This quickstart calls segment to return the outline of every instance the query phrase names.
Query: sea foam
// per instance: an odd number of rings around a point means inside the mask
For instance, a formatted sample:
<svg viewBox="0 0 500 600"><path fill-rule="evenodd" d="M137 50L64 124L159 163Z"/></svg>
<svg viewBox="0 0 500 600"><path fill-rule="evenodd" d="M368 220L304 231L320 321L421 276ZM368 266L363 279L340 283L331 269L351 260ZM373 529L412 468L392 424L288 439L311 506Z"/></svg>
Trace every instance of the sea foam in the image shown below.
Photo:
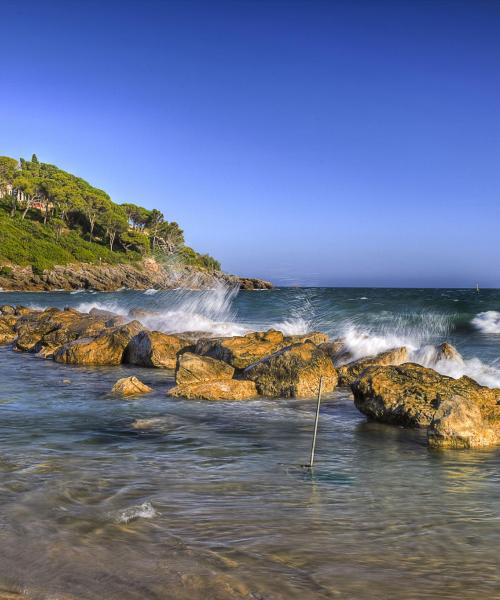
<svg viewBox="0 0 500 600"><path fill-rule="evenodd" d="M473 318L471 322L477 329L483 333L490 334L500 334L500 312L491 310L479 313Z"/></svg>

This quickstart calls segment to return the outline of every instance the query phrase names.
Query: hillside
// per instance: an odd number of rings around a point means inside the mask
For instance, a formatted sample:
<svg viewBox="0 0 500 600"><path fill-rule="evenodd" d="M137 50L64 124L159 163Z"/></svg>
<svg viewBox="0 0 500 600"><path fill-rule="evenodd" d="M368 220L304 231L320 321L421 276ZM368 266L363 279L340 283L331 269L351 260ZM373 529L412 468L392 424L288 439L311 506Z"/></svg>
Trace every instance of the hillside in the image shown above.
<svg viewBox="0 0 500 600"><path fill-rule="evenodd" d="M33 266L35 270L49 269L56 265L66 264L77 261L93 262L104 261L112 263L137 261L148 255L159 257L177 255L181 262L207 270L220 270L220 264L209 255L201 255L185 245L183 232L177 223L167 221L161 211L155 209L149 210L131 203L119 204L113 202L108 194L76 176L66 172L53 165L41 163L34 154L31 161L0 156L0 262Z"/></svg>
<svg viewBox="0 0 500 600"><path fill-rule="evenodd" d="M72 280L71 272L81 272L80 264L85 264L85 272L90 276L83 284L91 286L96 278L92 276L92 270L99 274L96 279L101 281L103 272L112 274L111 280L118 286L122 273L127 272L123 285L133 285L134 279L140 280L142 288L148 281L142 276L146 272L157 272L159 266L165 273L165 277L153 277L152 284L168 287L168 277L175 270L174 280L178 284L179 274L201 274L204 282L211 276L222 277L219 262L207 254L200 254L185 244L183 231L176 222L168 221L159 209L148 209L136 204L114 202L106 192L94 187L86 181L55 166L40 162L34 154L31 161L0 156L0 284L6 289L50 289L57 270L57 286L74 289L79 279L65 285L64 276ZM112 267L128 265L127 270ZM130 278L130 273L138 273L137 277Z"/></svg>

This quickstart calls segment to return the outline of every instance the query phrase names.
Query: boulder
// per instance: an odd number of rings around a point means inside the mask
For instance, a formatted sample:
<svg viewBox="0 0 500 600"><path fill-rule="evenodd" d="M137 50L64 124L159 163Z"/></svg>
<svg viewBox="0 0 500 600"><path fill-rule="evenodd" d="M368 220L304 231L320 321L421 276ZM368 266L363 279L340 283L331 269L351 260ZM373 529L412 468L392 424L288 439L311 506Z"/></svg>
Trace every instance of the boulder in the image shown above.
<svg viewBox="0 0 500 600"><path fill-rule="evenodd" d="M15 307L11 305L4 305L0 306L0 313L3 315L14 315L15 313Z"/></svg>
<svg viewBox="0 0 500 600"><path fill-rule="evenodd" d="M156 331L143 330L130 340L125 357L125 363L149 367L176 369L177 353L190 346L190 341L174 335L171 335Z"/></svg>
<svg viewBox="0 0 500 600"><path fill-rule="evenodd" d="M479 406L473 399L456 395L451 398L442 401L434 414L427 432L429 446L439 448L478 448L492 446L500 444L500 417L497 422L484 419Z"/></svg>
<svg viewBox="0 0 500 600"><path fill-rule="evenodd" d="M203 339L198 341L194 351L196 354L205 355L227 362L236 369L244 369L253 363L287 345L281 332L273 330L263 332L255 332L249 333L244 336L238 336L222 338Z"/></svg>
<svg viewBox="0 0 500 600"><path fill-rule="evenodd" d="M190 383L197 383L220 380L232 380L235 369L226 363L208 356L201 356L190 352L186 352L179 355L176 368L175 379L177 385L182 385Z"/></svg>
<svg viewBox="0 0 500 600"><path fill-rule="evenodd" d="M321 332L310 332L305 334L297 335L285 336L285 342L289 345L299 343L303 343L309 341L317 345L320 345L328 342L329 336Z"/></svg>
<svg viewBox="0 0 500 600"><path fill-rule="evenodd" d="M399 365L409 360L409 354L406 347L399 347L379 354L373 357L363 358L349 363L343 366L338 367L339 385L349 386L360 374L364 369L370 366L378 366Z"/></svg>
<svg viewBox="0 0 500 600"><path fill-rule="evenodd" d="M15 315L20 316L28 315L28 314L40 312L34 309L29 308L24 306L19 305L15 307Z"/></svg>
<svg viewBox="0 0 500 600"><path fill-rule="evenodd" d="M456 348L450 344L445 342L436 347L436 361L443 360L452 360L458 362L463 362L463 358Z"/></svg>
<svg viewBox="0 0 500 600"><path fill-rule="evenodd" d="M212 400L245 400L254 398L258 395L255 384L251 381L247 381L231 379L232 380L201 382L203 383L189 383L172 388L169 392L170 395L189 399Z"/></svg>
<svg viewBox="0 0 500 600"><path fill-rule="evenodd" d="M15 318L12 324L12 319L6 316L7 317L0 317L0 344L8 344L14 341L17 335L14 330Z"/></svg>
<svg viewBox="0 0 500 600"><path fill-rule="evenodd" d="M125 396L131 396L143 394L153 392L152 388L148 386L143 383L135 376L130 377L122 378L117 381L111 390L113 394Z"/></svg>
<svg viewBox="0 0 500 600"><path fill-rule="evenodd" d="M49 309L40 313L36 313L18 318L15 328L17 333L17 338L15 346L17 350L38 352L45 356L51 356L54 351L61 346L80 337L95 337L105 329L105 325L103 321L86 314L73 310Z"/></svg>
<svg viewBox="0 0 500 600"><path fill-rule="evenodd" d="M336 339L322 343L319 346L322 350L328 354L334 363L334 365L345 363L352 359L352 353L347 349L344 338L336 338Z"/></svg>
<svg viewBox="0 0 500 600"><path fill-rule="evenodd" d="M484 387L466 376L456 379L440 374L432 369L411 362L398 366L375 366L366 368L351 385L356 407L363 413L372 419L387 423L409 427L428 427L441 403L458 395L469 399L477 405L486 421L497 422L500 418L500 390Z"/></svg>
<svg viewBox="0 0 500 600"><path fill-rule="evenodd" d="M79 338L59 348L54 354L54 361L62 363L80 365L117 365L123 362L124 355L130 340L142 330L142 325L137 321L131 321L130 323L110 330L104 330L101 334L94 338Z"/></svg>
<svg viewBox="0 0 500 600"><path fill-rule="evenodd" d="M323 392L327 393L333 390L337 384L337 373L329 356L310 341L300 344L292 345L277 352L248 367L243 373L244 378L255 382L259 394L271 397L296 397L311 398L317 395L319 388L320 378L323 377Z"/></svg>
<svg viewBox="0 0 500 600"><path fill-rule="evenodd" d="M88 314L94 317L96 317L103 320L107 320L112 319L118 316L117 314L113 312L108 310L100 309L94 307L90 310Z"/></svg>

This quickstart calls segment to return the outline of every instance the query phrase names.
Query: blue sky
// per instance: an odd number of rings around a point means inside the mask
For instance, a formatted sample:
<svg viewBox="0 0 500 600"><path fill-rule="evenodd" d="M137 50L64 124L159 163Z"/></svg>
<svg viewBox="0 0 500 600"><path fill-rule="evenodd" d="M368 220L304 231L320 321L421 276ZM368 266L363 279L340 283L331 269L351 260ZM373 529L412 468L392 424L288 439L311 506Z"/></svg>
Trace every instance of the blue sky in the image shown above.
<svg viewBox="0 0 500 600"><path fill-rule="evenodd" d="M464 1L239 1L227 2L91 1L41 2L2 0L2 67L0 103L0 154L28 157L35 151L40 160L56 164L107 190L116 202L132 202L162 209L168 219L179 221L191 246L220 258L226 271L265 277L282 284L415 286L500 286L500 2L476 0Z"/></svg>

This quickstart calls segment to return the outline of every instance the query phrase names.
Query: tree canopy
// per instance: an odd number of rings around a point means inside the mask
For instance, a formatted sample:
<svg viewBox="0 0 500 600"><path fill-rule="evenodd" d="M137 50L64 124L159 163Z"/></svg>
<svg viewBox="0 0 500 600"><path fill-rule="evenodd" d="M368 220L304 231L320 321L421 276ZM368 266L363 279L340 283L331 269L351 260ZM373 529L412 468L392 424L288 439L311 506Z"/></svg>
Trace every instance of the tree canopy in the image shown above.
<svg viewBox="0 0 500 600"><path fill-rule="evenodd" d="M112 253L127 256L131 254L142 256L153 253L158 257L176 255L187 264L195 265L206 270L220 270L220 264L210 256L199 254L185 245L183 229L174 221L168 222L160 210L145 208L135 203L115 203L106 192L94 187L83 179L64 171L56 166L41 162L34 153L30 161L22 158L18 160L0 155L0 208L7 211L12 219L23 221L27 219L40 223L59 240L74 232L89 243L107 246Z"/></svg>

